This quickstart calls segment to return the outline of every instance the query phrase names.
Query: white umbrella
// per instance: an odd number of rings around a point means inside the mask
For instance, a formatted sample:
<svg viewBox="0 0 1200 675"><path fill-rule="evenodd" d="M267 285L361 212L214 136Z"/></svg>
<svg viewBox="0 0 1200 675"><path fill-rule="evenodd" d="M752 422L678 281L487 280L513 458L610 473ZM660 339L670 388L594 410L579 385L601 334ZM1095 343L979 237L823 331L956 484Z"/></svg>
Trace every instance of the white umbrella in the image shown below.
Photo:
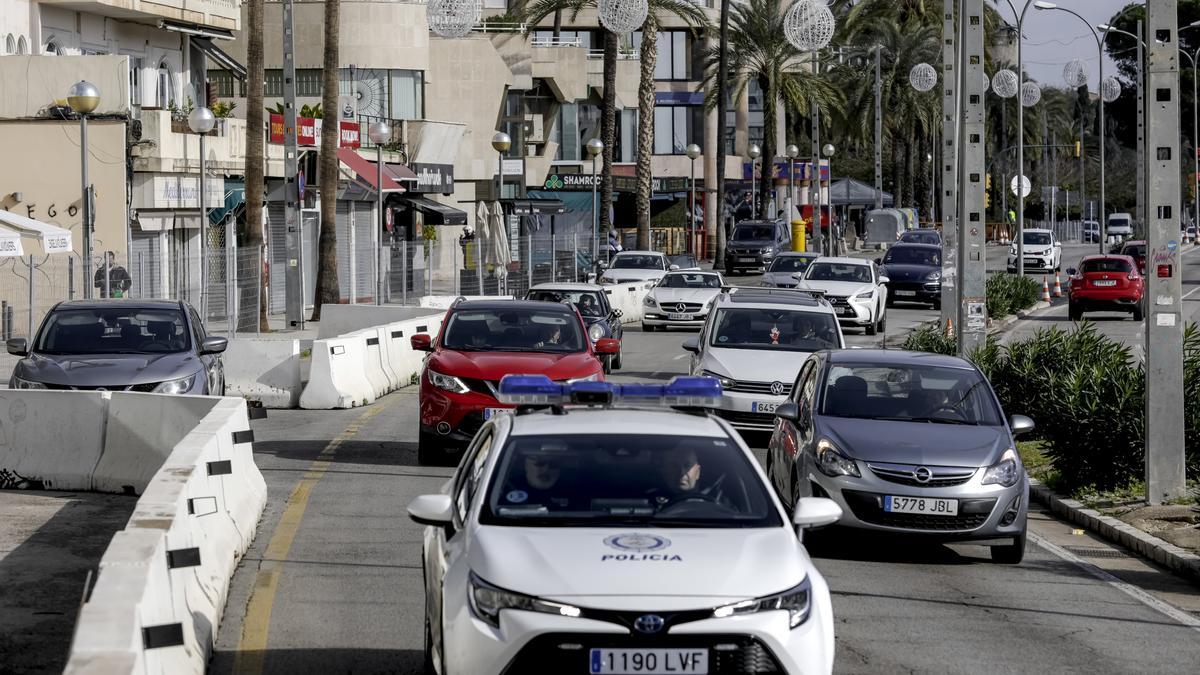
<svg viewBox="0 0 1200 675"><path fill-rule="evenodd" d="M485 201L481 200L477 203L476 218L475 241L475 250L477 258L480 262L478 264L480 268L489 261L485 258L485 252L488 248L489 228L490 215L489 210Z"/></svg>
<svg viewBox="0 0 1200 675"><path fill-rule="evenodd" d="M496 265L497 277L507 276L507 266L511 259L511 254L509 249L508 234L504 222L503 209L499 201L494 201L492 207L492 218L490 222L491 228L489 233L491 242L490 251L492 259L492 264Z"/></svg>

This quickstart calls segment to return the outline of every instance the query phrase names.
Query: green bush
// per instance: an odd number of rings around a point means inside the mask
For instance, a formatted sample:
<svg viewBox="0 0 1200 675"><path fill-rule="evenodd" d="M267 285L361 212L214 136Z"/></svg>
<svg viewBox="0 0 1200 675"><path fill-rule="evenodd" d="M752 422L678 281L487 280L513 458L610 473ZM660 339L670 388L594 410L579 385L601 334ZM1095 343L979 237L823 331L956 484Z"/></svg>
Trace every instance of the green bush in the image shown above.
<svg viewBox="0 0 1200 675"><path fill-rule="evenodd" d="M924 325L909 334L901 348L905 350L926 352L949 355L954 355L957 351L956 340L953 335L947 336L944 331L933 325Z"/></svg>
<svg viewBox="0 0 1200 675"><path fill-rule="evenodd" d="M1193 477L1200 477L1200 328L1195 324L1187 324L1184 334L1184 394L1185 416L1185 445L1188 474Z"/></svg>
<svg viewBox="0 0 1200 675"><path fill-rule="evenodd" d="M1031 307L1038 302L1041 286L1031 278L1003 273L995 274L988 278L985 289L986 295L986 309L989 317L1000 318Z"/></svg>

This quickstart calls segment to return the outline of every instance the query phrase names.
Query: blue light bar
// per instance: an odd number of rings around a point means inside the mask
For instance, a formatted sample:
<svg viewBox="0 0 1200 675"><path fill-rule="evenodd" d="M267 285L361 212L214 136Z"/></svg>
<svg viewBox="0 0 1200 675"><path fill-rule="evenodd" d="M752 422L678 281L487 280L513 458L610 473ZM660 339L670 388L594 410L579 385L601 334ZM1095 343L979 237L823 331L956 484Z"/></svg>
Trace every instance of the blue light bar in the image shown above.
<svg viewBox="0 0 1200 675"><path fill-rule="evenodd" d="M608 405L624 401L669 407L711 407L718 404L723 391L719 382L716 378L696 376L679 376L665 384L647 384L643 383L617 384L606 382L578 382L571 384L554 383L546 375L506 375L500 381L497 398L500 403L512 405L559 405L571 403L585 405Z"/></svg>

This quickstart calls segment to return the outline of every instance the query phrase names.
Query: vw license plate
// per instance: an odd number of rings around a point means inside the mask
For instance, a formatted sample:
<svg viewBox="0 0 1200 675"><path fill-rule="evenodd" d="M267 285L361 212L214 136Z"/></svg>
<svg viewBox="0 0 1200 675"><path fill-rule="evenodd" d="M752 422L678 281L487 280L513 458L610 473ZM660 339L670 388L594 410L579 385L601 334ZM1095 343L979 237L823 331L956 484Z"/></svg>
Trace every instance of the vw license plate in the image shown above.
<svg viewBox="0 0 1200 675"><path fill-rule="evenodd" d="M915 513L920 514L954 516L958 514L958 501L951 499L938 499L915 497L893 496L883 496L883 508L884 512L901 513Z"/></svg>
<svg viewBox="0 0 1200 675"><path fill-rule="evenodd" d="M484 420L489 420L498 415L512 412L512 408L485 408L483 414Z"/></svg>
<svg viewBox="0 0 1200 675"><path fill-rule="evenodd" d="M775 413L779 403L775 402L752 402L751 407L751 412L758 413L771 414Z"/></svg>
<svg viewBox="0 0 1200 675"><path fill-rule="evenodd" d="M674 321L688 321L692 320L693 316L689 314L675 313L668 313L668 319Z"/></svg>
<svg viewBox="0 0 1200 675"><path fill-rule="evenodd" d="M1099 287L1110 287L1116 285L1116 280L1094 280L1092 285Z"/></svg>
<svg viewBox="0 0 1200 675"><path fill-rule="evenodd" d="M694 649L590 649L590 674L630 675L635 674L660 673L706 675L708 671L708 650L701 648Z"/></svg>

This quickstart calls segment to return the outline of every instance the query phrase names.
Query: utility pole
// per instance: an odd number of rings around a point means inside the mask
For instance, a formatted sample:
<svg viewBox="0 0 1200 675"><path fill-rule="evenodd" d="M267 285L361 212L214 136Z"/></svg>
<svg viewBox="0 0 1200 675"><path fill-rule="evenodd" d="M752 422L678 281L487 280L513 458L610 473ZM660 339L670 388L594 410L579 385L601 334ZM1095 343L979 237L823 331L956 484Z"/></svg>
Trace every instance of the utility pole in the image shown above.
<svg viewBox="0 0 1200 675"><path fill-rule="evenodd" d="M959 331L958 348L960 356L967 356L986 342L986 309L985 296L986 274L984 199L985 149L984 138L985 126L984 92L982 86L984 50L983 0L960 0L960 55L958 69L961 109L958 133L959 163L957 181L959 188L958 228L959 280Z"/></svg>
<svg viewBox="0 0 1200 675"><path fill-rule="evenodd" d="M1180 195L1178 39L1177 0L1148 0L1149 34L1155 39L1146 41L1149 64L1147 85L1153 93L1154 106L1149 112L1148 139L1154 151L1144 153L1153 159L1148 171L1147 208L1152 218L1146 222L1147 242L1147 309L1145 321L1146 380L1145 447L1147 502L1159 504L1185 495L1183 361L1182 262L1178 231Z"/></svg>
<svg viewBox="0 0 1200 675"><path fill-rule="evenodd" d="M1137 108L1136 115L1137 137L1136 196L1136 208L1135 219L1139 221L1143 227L1148 229L1149 225L1146 197L1146 170L1147 154L1145 150L1146 139L1144 94L1146 73L1144 55L1146 47L1144 25L1140 19L1137 23L1137 41L1134 46L1137 54Z"/></svg>
<svg viewBox="0 0 1200 675"><path fill-rule="evenodd" d="M959 75L959 56L957 48L959 43L958 24L956 20L956 0L943 0L943 74L942 125L940 151L931 153L937 162L940 157L942 176L942 190L940 194L942 221L942 245L941 308L940 324L943 329L952 322L957 336L961 325L958 308L960 304L957 256L959 234L956 198L958 179L957 134Z"/></svg>
<svg viewBox="0 0 1200 675"><path fill-rule="evenodd" d="M302 272L303 260L303 241L299 199L297 130L298 122L298 112L296 108L295 65L293 19L293 0L282 0L283 94L284 98L285 154L284 160L285 178L284 190L286 239L285 298L286 321L289 328L304 329L304 300ZM339 133L335 111L329 111L333 122L332 127L323 129L324 133ZM337 195L321 195L321 199L336 199Z"/></svg>
<svg viewBox="0 0 1200 675"><path fill-rule="evenodd" d="M875 184L874 207L877 211L883 208L882 189L883 182L882 146L881 73L881 45L876 44L875 48L874 63L874 137L875 141L874 156L874 176ZM1200 216L1197 223L1200 227Z"/></svg>

